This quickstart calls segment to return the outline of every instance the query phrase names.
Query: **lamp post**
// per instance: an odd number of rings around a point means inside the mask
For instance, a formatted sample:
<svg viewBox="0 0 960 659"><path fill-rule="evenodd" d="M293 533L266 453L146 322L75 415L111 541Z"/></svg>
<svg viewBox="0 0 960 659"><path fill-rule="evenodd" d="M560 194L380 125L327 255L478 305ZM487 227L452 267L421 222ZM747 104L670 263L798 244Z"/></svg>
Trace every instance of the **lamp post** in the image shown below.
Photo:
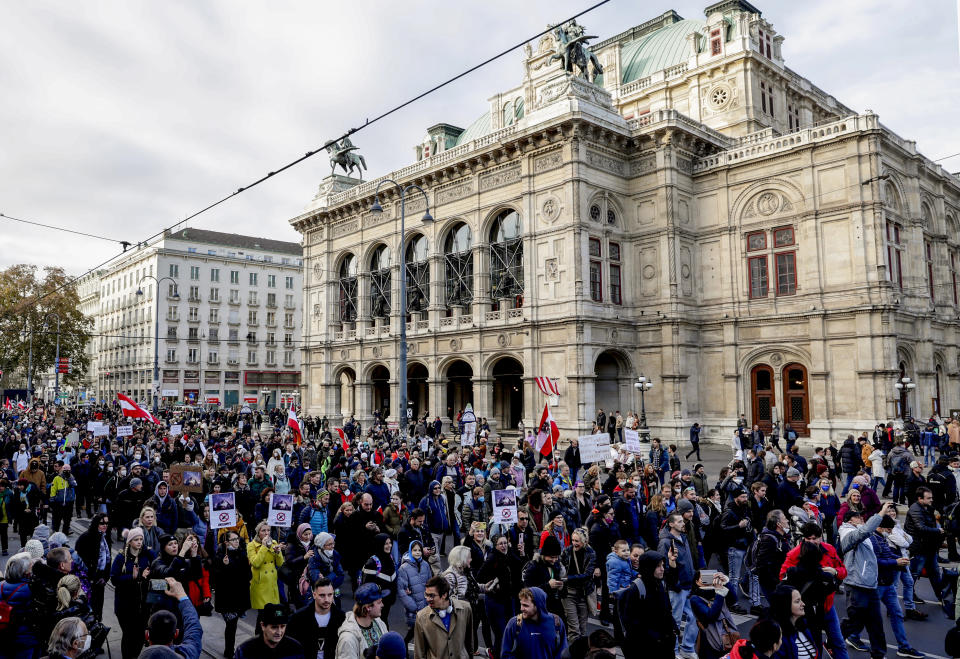
<svg viewBox="0 0 960 659"><path fill-rule="evenodd" d="M57 322L56 339L55 366L55 398L54 405L59 405L59 348L61 324L61 316L55 312L51 312L46 315L44 326L45 333L49 327L49 320L50 316L54 316Z"/></svg>
<svg viewBox="0 0 960 659"><path fill-rule="evenodd" d="M143 296L144 293L140 285L144 279L152 279L156 282L155 301L155 326L154 331L155 345L153 383L152 382L153 396L153 415L158 415L159 389L160 378L159 373L159 317L160 283L164 280L168 280L176 286L176 282L170 277L166 276L159 278L149 274L143 276L138 282L137 296Z"/></svg>
<svg viewBox="0 0 960 659"><path fill-rule="evenodd" d="M645 409L645 400L644 396L646 391L652 389L653 385L652 381L641 373L633 386L639 391L641 400L641 414L640 423L641 427L640 431L641 441L646 442L650 442Z"/></svg>
<svg viewBox="0 0 960 659"><path fill-rule="evenodd" d="M29 337L28 367L27 368L27 392L28 404L32 405L33 392L32 371L32 343L34 332L32 328L28 329L24 328L21 332L21 338L25 340Z"/></svg>
<svg viewBox="0 0 960 659"><path fill-rule="evenodd" d="M399 405L398 424L405 424L407 417L407 354L406 331L407 302L406 295L405 236L405 198L407 191L416 190L423 194L425 201L425 211L421 221L425 223L432 223L434 219L429 212L429 200L427 194L420 186L413 184L403 187L394 180L387 178L379 182L375 192L375 199L370 211L376 214L382 213L383 209L379 201L379 190L384 183L391 183L399 190L401 204L399 260L400 270L400 335L399 358Z"/></svg>
<svg viewBox="0 0 960 659"><path fill-rule="evenodd" d="M901 410L902 418L906 419L910 417L909 402L909 394L916 388L916 384L912 382L910 377L903 377L895 383L894 387L901 396L904 409Z"/></svg>

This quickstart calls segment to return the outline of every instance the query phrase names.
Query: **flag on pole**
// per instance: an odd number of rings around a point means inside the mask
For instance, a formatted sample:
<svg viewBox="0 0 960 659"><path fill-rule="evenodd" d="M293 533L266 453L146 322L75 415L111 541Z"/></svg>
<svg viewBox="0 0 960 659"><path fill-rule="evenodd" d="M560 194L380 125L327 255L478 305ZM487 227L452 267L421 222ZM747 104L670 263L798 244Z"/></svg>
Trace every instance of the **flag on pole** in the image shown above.
<svg viewBox="0 0 960 659"><path fill-rule="evenodd" d="M341 445L344 451L344 453L348 453L349 449L349 445L346 439L346 437L343 429L339 427L335 428L335 429L339 436L341 440Z"/></svg>
<svg viewBox="0 0 960 659"><path fill-rule="evenodd" d="M559 438L559 429L549 410L549 406L545 404L538 428L537 443L536 448L542 455L547 456L551 455L556 445Z"/></svg>
<svg viewBox="0 0 960 659"><path fill-rule="evenodd" d="M23 400L18 399L17 406L18 408L22 410L26 409L27 405L26 404Z"/></svg>
<svg viewBox="0 0 960 659"><path fill-rule="evenodd" d="M117 395L122 414L126 417L137 418L148 420L158 425L164 425L164 424L126 395L118 392Z"/></svg>
<svg viewBox="0 0 960 659"><path fill-rule="evenodd" d="M553 395L560 396L559 391L555 379L544 377L536 377L535 380L538 387L544 395Z"/></svg>
<svg viewBox="0 0 960 659"><path fill-rule="evenodd" d="M293 431L295 445L299 447L302 442L302 432L295 412L292 405L289 409L288 415L287 426Z"/></svg>
<svg viewBox="0 0 960 659"><path fill-rule="evenodd" d="M12 410L13 406L9 398L10 397L6 397L5 406L4 404L5 409L9 411Z"/></svg>

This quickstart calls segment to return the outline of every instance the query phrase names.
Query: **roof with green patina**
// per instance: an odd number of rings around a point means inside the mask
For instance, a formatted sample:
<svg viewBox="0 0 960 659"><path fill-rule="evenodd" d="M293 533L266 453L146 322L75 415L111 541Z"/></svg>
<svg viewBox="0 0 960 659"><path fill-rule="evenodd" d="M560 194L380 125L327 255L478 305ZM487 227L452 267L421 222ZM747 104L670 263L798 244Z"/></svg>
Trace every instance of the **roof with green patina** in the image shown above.
<svg viewBox="0 0 960 659"><path fill-rule="evenodd" d="M691 55L687 34L696 31L702 34L706 31L706 23L698 20L685 19L652 32L624 45L621 52L621 85L647 77L656 72L688 60Z"/></svg>

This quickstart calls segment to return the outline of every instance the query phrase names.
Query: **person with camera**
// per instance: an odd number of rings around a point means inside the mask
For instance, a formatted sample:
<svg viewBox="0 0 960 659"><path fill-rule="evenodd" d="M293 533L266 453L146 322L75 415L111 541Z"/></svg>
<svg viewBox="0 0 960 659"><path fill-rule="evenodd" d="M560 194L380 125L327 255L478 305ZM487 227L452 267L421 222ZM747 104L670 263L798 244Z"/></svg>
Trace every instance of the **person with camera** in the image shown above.
<svg viewBox="0 0 960 659"><path fill-rule="evenodd" d="M186 589L191 581L198 579L202 576L202 568L201 561L197 556L198 543L195 536L187 536L181 546L176 537L170 534L162 534L159 541L160 553L150 566L150 578L156 580L171 577L176 580ZM155 598L153 602L153 610L164 609L174 611L172 604L166 598Z"/></svg>
<svg viewBox="0 0 960 659"><path fill-rule="evenodd" d="M140 659L198 659L201 653L203 632L197 613L181 583L171 576L161 580L151 580L151 591L161 592L167 597L177 601L178 616L165 609L155 612L148 621L144 636L148 647L139 654ZM165 589L161 587L164 581L166 585ZM179 640L180 644L173 644Z"/></svg>
<svg viewBox="0 0 960 659"><path fill-rule="evenodd" d="M262 610L267 604L279 604L280 600L278 584L278 568L284 564L284 555L285 543L277 543L271 536L271 527L264 521L257 525L254 537L247 546L247 554L253 576L250 581L250 595L252 609Z"/></svg>

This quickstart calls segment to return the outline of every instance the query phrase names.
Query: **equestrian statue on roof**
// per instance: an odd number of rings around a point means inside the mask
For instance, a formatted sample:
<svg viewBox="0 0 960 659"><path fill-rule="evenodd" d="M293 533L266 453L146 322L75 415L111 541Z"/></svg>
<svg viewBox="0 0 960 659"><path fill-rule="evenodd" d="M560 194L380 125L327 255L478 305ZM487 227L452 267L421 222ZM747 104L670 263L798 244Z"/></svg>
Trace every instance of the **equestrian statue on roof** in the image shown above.
<svg viewBox="0 0 960 659"><path fill-rule="evenodd" d="M563 25L551 26L557 42L557 52L547 59L548 64L555 60L561 60L563 70L574 75L575 65L579 71L578 75L594 84L597 76L603 73L603 69L595 54L591 52L587 45L587 40L598 38L594 36L586 35L584 28L574 20Z"/></svg>

